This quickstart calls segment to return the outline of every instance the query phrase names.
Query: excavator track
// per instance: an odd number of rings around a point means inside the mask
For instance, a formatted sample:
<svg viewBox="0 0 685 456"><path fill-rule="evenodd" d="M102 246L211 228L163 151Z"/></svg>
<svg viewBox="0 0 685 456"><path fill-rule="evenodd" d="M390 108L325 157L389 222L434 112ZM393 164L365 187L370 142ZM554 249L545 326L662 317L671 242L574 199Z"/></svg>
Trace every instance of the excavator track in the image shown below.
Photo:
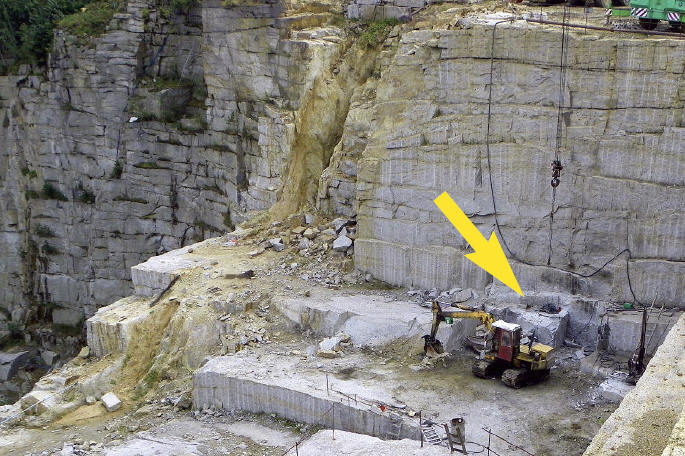
<svg viewBox="0 0 685 456"><path fill-rule="evenodd" d="M492 361L478 359L474 361L472 368L472 373L476 376L482 378L490 378L496 376L497 367L496 363Z"/></svg>
<svg viewBox="0 0 685 456"><path fill-rule="evenodd" d="M528 371L525 369L507 369L502 373L501 381L506 385L513 388L520 388L526 385L528 380Z"/></svg>

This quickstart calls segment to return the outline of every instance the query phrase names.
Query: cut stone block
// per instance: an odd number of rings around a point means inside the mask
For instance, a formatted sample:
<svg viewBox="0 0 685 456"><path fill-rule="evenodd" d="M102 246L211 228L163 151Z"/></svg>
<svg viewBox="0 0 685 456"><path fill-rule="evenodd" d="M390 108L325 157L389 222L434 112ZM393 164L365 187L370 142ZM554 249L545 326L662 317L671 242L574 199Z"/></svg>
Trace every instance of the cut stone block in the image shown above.
<svg viewBox="0 0 685 456"><path fill-rule="evenodd" d="M413 302L395 301L388 297L375 295L330 296L323 299L317 297L275 300L276 307L291 321L303 329L311 329L316 335L331 337L341 332L350 336L351 343L358 346L381 346L402 339L409 339L422 344L421 337L430 332L432 321L431 310L420 306ZM479 323L477 320L455 320L452 325L442 324L438 332L438 337L447 351L454 351L463 347L463 343L466 338L475 334L475 330Z"/></svg>
<svg viewBox="0 0 685 456"><path fill-rule="evenodd" d="M183 269L207 265L210 261L197 256L191 257L187 257L188 251L192 249L197 248L198 244L171 251L163 255L152 257L145 262L132 267L131 270L131 278L134 284L135 294L150 297L156 295L168 287L176 275L175 272Z"/></svg>
<svg viewBox="0 0 685 456"><path fill-rule="evenodd" d="M86 321L88 347L94 356L99 358L111 353L124 352L128 345L133 329L151 315L147 300L134 296L122 299L97 311L95 315Z"/></svg>
<svg viewBox="0 0 685 456"><path fill-rule="evenodd" d="M382 384L376 387L350 380L336 380L331 387L357 397L356 401L342 401L340 395L327 390L325 374L317 370L312 371L298 368L298 359L255 355L241 352L231 356L214 358L196 372L193 378L193 404L196 409L222 409L232 411L242 410L254 413L273 413L291 420L333 428L335 415L335 428L358 433L378 436L383 439L419 439L417 420L410 420L388 410L380 410L378 403L392 404L396 402L388 391L384 390Z"/></svg>
<svg viewBox="0 0 685 456"><path fill-rule="evenodd" d="M121 401L114 393L110 392L105 394L101 397L101 401L109 413L117 410L121 407Z"/></svg>
<svg viewBox="0 0 685 456"><path fill-rule="evenodd" d="M528 334L534 334L535 338L540 342L555 347L559 347L563 345L569 318L568 311L563 309L558 313L547 313L534 310L527 310L518 306L498 307L487 306L486 309L496 317L510 323L515 323L521 326L523 333Z"/></svg>
<svg viewBox="0 0 685 456"><path fill-rule="evenodd" d="M607 400L613 402L621 402L626 395L634 388L634 385L630 385L619 379L609 378L600 384L599 388L602 397Z"/></svg>
<svg viewBox="0 0 685 456"><path fill-rule="evenodd" d="M40 415L56 407L58 403L58 396L54 391L34 390L24 396L21 400L21 406L25 413L32 415Z"/></svg>
<svg viewBox="0 0 685 456"><path fill-rule="evenodd" d="M605 328L608 334L606 347L609 352L624 356L630 356L639 345L641 334L642 311L623 311L608 314ZM670 329L677 320L677 315L670 312L661 312L654 310L649 312L646 332L645 351L646 355L651 356L662 343Z"/></svg>
<svg viewBox="0 0 685 456"><path fill-rule="evenodd" d="M22 351L15 353L0 353L0 381L6 381L15 376L19 368L20 368L27 362L30 357L30 351Z"/></svg>

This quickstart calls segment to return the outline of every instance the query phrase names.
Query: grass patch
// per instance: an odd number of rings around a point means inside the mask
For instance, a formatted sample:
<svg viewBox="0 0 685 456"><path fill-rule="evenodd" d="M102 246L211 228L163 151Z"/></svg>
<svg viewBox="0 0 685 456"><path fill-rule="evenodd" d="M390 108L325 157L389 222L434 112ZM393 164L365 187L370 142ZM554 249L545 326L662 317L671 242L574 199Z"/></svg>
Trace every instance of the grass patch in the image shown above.
<svg viewBox="0 0 685 456"><path fill-rule="evenodd" d="M78 201L82 203L89 204L94 204L96 199L95 194L84 188L81 184L79 184L78 189L79 194L78 197Z"/></svg>
<svg viewBox="0 0 685 456"><path fill-rule="evenodd" d="M60 250L53 246L47 242L45 242L42 247L41 250L43 254L44 255L49 256L53 255L57 255L61 253Z"/></svg>
<svg viewBox="0 0 685 456"><path fill-rule="evenodd" d="M62 201L68 201L67 197L58 189L51 184L46 182L43 186L42 190L41 195L44 199L50 199Z"/></svg>
<svg viewBox="0 0 685 456"><path fill-rule="evenodd" d="M120 161L116 161L113 169L110 175L110 178L115 179L119 179L122 177L123 171L123 166Z"/></svg>
<svg viewBox="0 0 685 456"><path fill-rule="evenodd" d="M54 232L47 226L46 225L38 224L36 227L35 232L39 237L46 238L54 238L55 236Z"/></svg>
<svg viewBox="0 0 685 456"><path fill-rule="evenodd" d="M22 175L31 178L36 178L37 176L37 172L34 170L29 169L31 168L25 167L21 169L21 171Z"/></svg>
<svg viewBox="0 0 685 456"><path fill-rule="evenodd" d="M143 379L144 383L145 383L147 388L151 388L155 385L160 381L160 376L158 371L154 369L150 369Z"/></svg>
<svg viewBox="0 0 685 456"><path fill-rule="evenodd" d="M170 8L174 11L178 13L187 13L194 6L198 4L198 0L171 0L170 4Z"/></svg>
<svg viewBox="0 0 685 456"><path fill-rule="evenodd" d="M34 190L33 190L30 189L25 191L25 198L28 200L34 199L38 199L40 198L40 194Z"/></svg>
<svg viewBox="0 0 685 456"><path fill-rule="evenodd" d="M113 197L113 201L119 201L132 202L142 204L148 204L148 201L144 199L126 196L127 195L121 195L114 198Z"/></svg>
<svg viewBox="0 0 685 456"><path fill-rule="evenodd" d="M385 40L393 27L400 22L396 19L386 19L384 20L367 23L366 28L359 38L360 43L367 48L373 48L377 46Z"/></svg>
<svg viewBox="0 0 685 456"><path fill-rule="evenodd" d="M140 162L139 163L132 165L136 168L145 169L161 169L161 167L155 162Z"/></svg>
<svg viewBox="0 0 685 456"><path fill-rule="evenodd" d="M108 25L116 12L122 10L125 6L125 0L104 0L94 2L86 5L82 11L66 16L59 21L58 26L69 33L83 40L98 36L104 33Z"/></svg>
<svg viewBox="0 0 685 456"><path fill-rule="evenodd" d="M141 81L141 87L145 88L153 92L161 91L162 90L172 88L189 88L194 87L193 81L185 79L175 79L169 78L157 77L155 78L146 78Z"/></svg>

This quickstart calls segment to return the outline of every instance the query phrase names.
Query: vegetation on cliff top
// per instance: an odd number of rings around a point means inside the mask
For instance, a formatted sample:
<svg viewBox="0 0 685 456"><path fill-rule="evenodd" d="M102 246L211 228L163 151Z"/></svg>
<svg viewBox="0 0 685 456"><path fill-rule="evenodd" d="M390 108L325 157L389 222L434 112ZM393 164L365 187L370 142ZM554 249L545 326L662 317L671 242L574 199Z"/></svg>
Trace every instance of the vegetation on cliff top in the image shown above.
<svg viewBox="0 0 685 456"><path fill-rule="evenodd" d="M6 67L13 63L43 63L51 45L53 28L56 22L66 15L73 13L90 1L88 0L1 0L0 9L0 65Z"/></svg>
<svg viewBox="0 0 685 456"><path fill-rule="evenodd" d="M366 28L360 35L359 39L362 44L369 48L373 48L384 41L394 26L400 22L396 19L387 19L383 20L366 23Z"/></svg>
<svg viewBox="0 0 685 456"><path fill-rule="evenodd" d="M59 26L80 37L91 36L101 33L116 11L125 4L125 0L102 0L93 2L93 0L1 0L0 8L0 70L6 71L10 66L22 64L44 64L52 44L54 26Z"/></svg>
<svg viewBox="0 0 685 456"><path fill-rule="evenodd" d="M103 0L90 3L80 11L62 18L58 23L59 27L73 35L82 38L97 36L102 34L111 20L115 12L121 9L125 6L124 0Z"/></svg>

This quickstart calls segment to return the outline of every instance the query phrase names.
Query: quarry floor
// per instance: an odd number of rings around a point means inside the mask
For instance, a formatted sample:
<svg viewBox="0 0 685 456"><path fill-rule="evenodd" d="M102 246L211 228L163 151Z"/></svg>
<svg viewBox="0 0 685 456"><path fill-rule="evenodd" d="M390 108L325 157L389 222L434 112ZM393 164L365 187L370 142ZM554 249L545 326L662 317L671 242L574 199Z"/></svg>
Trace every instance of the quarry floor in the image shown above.
<svg viewBox="0 0 685 456"><path fill-rule="evenodd" d="M484 427L539 456L581 455L596 432L617 406L601 399L597 388L602 379L582 373L571 349L560 349L560 364L546 382L518 390L508 388L496 379L482 380L471 375L472 352L466 350L428 366L422 365L422 341L419 336L369 348L345 346L337 359L316 357L317 345L324 338L293 327L275 308L274 300L314 296L319 302L338 297L368 295L406 302L407 289L391 289L374 282L368 282L351 272L351 257L329 253L306 255L268 250L256 256L249 255L256 247L250 243L226 246L222 238L197 246L185 258L196 258L201 266L186 269L162 300L180 301L178 309L188 321L226 318L225 314L206 305L208 290L222 296L229 292L248 301L258 298L247 311L230 313L229 319L238 329L244 326L264 328L268 341L250 344L230 357L245 358L243 375L257 379L282 370L285 376L316 382L324 390L327 377L331 390L352 394L363 388L401 404L405 419L418 421L418 415L442 423L457 415L466 418L468 440L483 444L488 441ZM165 399L191 390L190 373L175 370L141 401L134 401L130 388L112 387L124 404L121 410L108 414L100 403L84 406L56 421L11 428L0 434L0 454L69 454L70 447L79 450L73 454L141 455L184 454L280 455L291 445L317 432L317 426L297 423L266 415L233 414L219 410L199 411L173 409ZM407 454L449 454L446 449L434 447L421 451L417 441L405 441ZM80 372L101 370L108 357L65 369ZM131 385L136 379L125 378L134 374L124 369L116 385ZM253 279L225 279L248 269L256 272ZM492 449L507 455L508 444L493 440ZM226 355L218 346L195 357ZM132 303L145 307L148 300L136 298ZM342 450L333 445L331 455ZM480 448L471 443L469 449Z"/></svg>
<svg viewBox="0 0 685 456"><path fill-rule="evenodd" d="M414 360L398 358L389 353L364 353L360 350L352 350L341 358L328 360L301 355L283 355L286 360L297 358L298 370L316 370L329 372L330 389L345 390L344 384L351 381L372 382L379 385L412 410L421 410L423 417L442 422L442 418L453 415L466 417L468 439L485 444L488 435L480 428L487 426L499 435L537 455L581 455L600 426L617 406L599 399L596 390L599 381L581 374L574 367L555 369L547 382L519 390L508 388L495 379L484 380L473 377L470 372L472 354L464 353L442 365L417 372L409 367ZM14 429L0 436L0 454L59 454L64 446L87 444L88 450L82 454L105 454L112 455L197 454L278 455L291 445L318 430L316 426L298 424L266 415L234 414L217 411L179 411L166 404L164 397L157 396L139 409L107 414L100 404L85 406L98 408L96 417L65 423L56 422L39 429ZM494 442L492 448L504 455L509 446L502 442ZM303 348L297 345L276 347L283 354ZM421 454L418 442L412 441L417 455Z"/></svg>
<svg viewBox="0 0 685 456"><path fill-rule="evenodd" d="M111 382L111 388L123 402L122 409L108 414L100 402L80 407L56 420L27 419L18 426L0 429L0 455L44 455L95 454L118 455L281 455L296 442L302 442L299 454L311 455L340 454L398 454L449 454L447 448L428 446L422 451L417 440L405 440L390 444L368 436L340 433L336 440L319 426L290 421L269 413L255 414L194 406L172 407L169 399L193 393L193 378L217 362L231 365L230 375L247 381L280 383L284 390L297 383L310 385L322 395L329 387L344 406L344 394L394 406L405 421L418 424L418 415L441 424L456 416L465 418L470 451L479 451L489 438L485 428L538 456L580 456L618 404L603 399L598 385L605 379L582 372L576 348L559 347L557 355L558 362L547 381L521 389L510 389L496 379L482 380L470 374L474 353L464 348L452 356L424 364L422 335L431 312L408 297L408 290L388 287L352 271L352 258L317 245L306 251L289 248L279 253L270 248L255 255L255 248L263 242L264 233L231 243L225 237L206 241L183 252L184 269L173 272L180 277L158 300L153 297L126 298L122 307L103 308L114 327L140 315L154 316L173 312L166 326L155 329L158 341L155 369L163 369L159 382L139 398L133 385L145 382L145 372L130 366L152 365L148 358L137 359L141 342L149 345L152 339L136 340L137 346L127 352L128 365ZM279 311L287 301L331 302L369 300L382 317L360 332L376 342L365 347L344 343L338 356L330 359L317 356L318 345L325 336L316 333L314 322L304 331ZM115 363L117 354L67 363L57 374L87 377ZM239 339L242 334L252 334L240 351L203 340L222 336ZM494 438L491 448L501 455L516 454L507 443ZM172 362L164 353L183 353L186 368ZM231 325L230 333L211 333L211 327ZM412 329L404 339L392 333L397 328ZM245 271L255 272L250 280L239 276ZM397 313L387 313L391 305L397 305ZM387 338L373 339L374 330Z"/></svg>

